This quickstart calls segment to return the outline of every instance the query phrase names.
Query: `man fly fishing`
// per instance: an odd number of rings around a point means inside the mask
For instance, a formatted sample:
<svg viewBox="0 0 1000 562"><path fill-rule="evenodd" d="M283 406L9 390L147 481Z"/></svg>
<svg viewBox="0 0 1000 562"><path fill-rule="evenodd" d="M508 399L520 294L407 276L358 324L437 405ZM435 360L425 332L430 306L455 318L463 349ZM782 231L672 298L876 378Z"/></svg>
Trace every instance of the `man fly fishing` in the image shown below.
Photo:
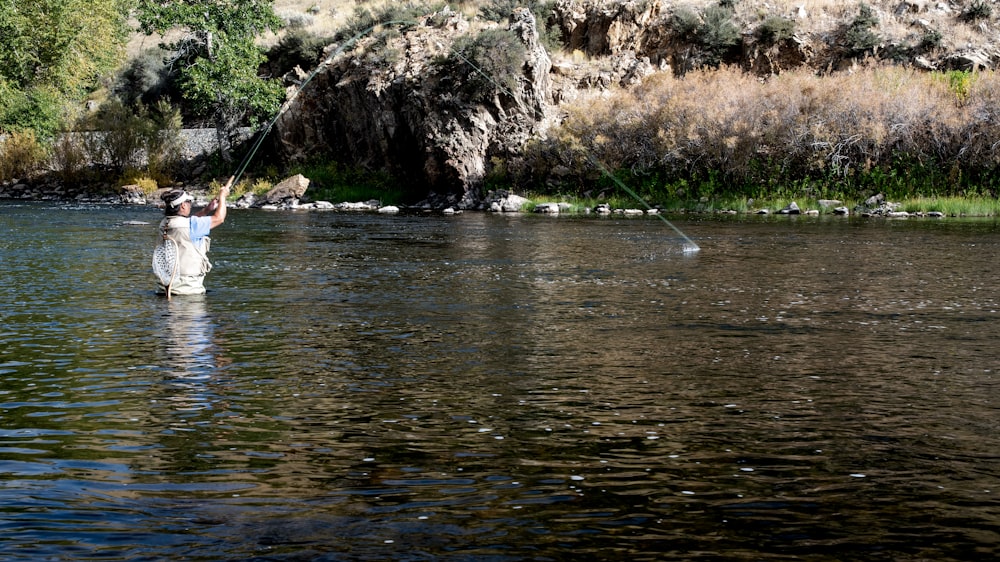
<svg viewBox="0 0 1000 562"><path fill-rule="evenodd" d="M162 194L165 216L158 226L161 240L154 252L153 267L157 277L158 291L169 297L173 294L184 295L202 294L206 292L203 281L212 266L207 256L210 245L209 232L225 222L227 214L226 200L236 176L231 176L216 197L204 208L192 215L193 196L183 190L172 190Z"/></svg>

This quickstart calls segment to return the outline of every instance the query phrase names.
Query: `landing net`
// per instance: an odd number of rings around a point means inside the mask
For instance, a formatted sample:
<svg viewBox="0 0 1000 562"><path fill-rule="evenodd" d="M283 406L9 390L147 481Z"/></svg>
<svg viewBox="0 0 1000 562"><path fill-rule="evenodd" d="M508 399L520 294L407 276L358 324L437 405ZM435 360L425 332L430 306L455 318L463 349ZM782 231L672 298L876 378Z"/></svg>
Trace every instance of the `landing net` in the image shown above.
<svg viewBox="0 0 1000 562"><path fill-rule="evenodd" d="M154 272L162 285L169 289L176 276L178 265L178 248L176 242L170 239L164 239L154 250L152 260L152 265Z"/></svg>

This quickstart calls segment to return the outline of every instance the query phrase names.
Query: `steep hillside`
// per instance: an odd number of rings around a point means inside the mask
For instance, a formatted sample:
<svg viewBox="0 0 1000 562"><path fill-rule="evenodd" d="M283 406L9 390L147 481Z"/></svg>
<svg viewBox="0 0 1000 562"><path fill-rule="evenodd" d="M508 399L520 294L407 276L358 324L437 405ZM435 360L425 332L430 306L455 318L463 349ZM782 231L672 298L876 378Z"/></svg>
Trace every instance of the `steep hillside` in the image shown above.
<svg viewBox="0 0 1000 562"><path fill-rule="evenodd" d="M666 61L677 73L702 62L707 55L758 72L779 71L802 63L821 71L844 69L867 57L925 68L996 68L1000 60L1000 7L990 0L874 0L866 2L831 0L680 0L674 2L654 0L558 0L549 3L494 0L451 3L454 9L472 18L482 6L547 5L549 15L560 13L558 22L543 22L559 26L563 48L549 53L555 61L579 51L590 57L601 57L632 49L638 56L649 56L655 65ZM376 10L399 3L382 1L356 2L348 0L276 0L274 9L292 28L322 36L331 35L361 8ZM732 29L728 28L730 18L717 10L720 6L731 11Z"/></svg>

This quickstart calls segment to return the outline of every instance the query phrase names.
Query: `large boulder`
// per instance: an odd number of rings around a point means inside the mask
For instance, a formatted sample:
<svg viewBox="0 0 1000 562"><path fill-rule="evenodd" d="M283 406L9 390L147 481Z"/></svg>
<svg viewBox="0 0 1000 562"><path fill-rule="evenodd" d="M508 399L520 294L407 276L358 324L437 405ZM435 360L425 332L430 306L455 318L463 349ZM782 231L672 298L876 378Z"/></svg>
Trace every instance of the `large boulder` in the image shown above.
<svg viewBox="0 0 1000 562"><path fill-rule="evenodd" d="M294 200L296 201L302 198L309 186L310 180L301 174L296 174L280 182L267 192L259 203L262 204L272 204L276 205L287 201Z"/></svg>

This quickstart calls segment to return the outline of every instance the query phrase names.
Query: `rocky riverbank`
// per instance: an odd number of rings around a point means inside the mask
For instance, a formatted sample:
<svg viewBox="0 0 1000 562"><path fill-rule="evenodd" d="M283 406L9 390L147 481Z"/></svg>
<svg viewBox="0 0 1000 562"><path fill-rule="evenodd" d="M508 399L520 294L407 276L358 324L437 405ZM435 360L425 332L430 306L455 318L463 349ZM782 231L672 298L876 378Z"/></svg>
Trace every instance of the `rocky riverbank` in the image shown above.
<svg viewBox="0 0 1000 562"><path fill-rule="evenodd" d="M447 215L462 213L466 210L456 205L441 205L440 198L408 206L384 205L379 200L334 202L311 199L308 195L309 180L298 174L286 179L261 196L247 192L227 204L232 209L257 209L267 211L319 211L364 212L385 214L438 212ZM851 208L836 200L818 200L815 207L803 209L794 201L780 208L757 207L740 211L732 209L699 210L696 204L690 209L671 211L680 214L741 214L803 216L833 215L899 219L908 218L943 218L949 215L941 211L904 211L902 203L889 201L880 193ZM147 195L136 186L125 186L113 193L99 193L52 184L33 185L7 182L0 185L0 206L3 201L49 201L104 205L132 205L162 208L160 196L164 189ZM592 214L598 216L624 216L631 217L664 214L662 207L638 208L616 207L606 203L583 207L566 201L538 203L504 190L488 192L477 211L493 213L514 213L529 212L554 216L566 214ZM189 186L188 190L195 198L196 207L207 205L212 196L204 186Z"/></svg>

